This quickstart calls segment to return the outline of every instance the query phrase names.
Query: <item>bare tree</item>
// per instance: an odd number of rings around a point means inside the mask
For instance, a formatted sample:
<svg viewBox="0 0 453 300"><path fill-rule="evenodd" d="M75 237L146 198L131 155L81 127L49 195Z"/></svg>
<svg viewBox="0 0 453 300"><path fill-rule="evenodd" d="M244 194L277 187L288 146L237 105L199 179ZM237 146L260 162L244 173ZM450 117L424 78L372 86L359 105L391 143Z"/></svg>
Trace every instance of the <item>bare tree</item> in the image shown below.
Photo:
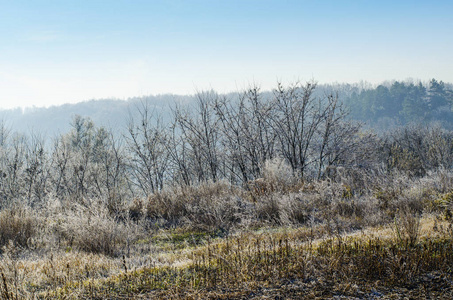
<svg viewBox="0 0 453 300"><path fill-rule="evenodd" d="M168 140L167 133L162 124L161 118L154 113L147 104L142 102L138 110L141 119L137 122L131 117L128 127L127 144L131 154L130 171L133 178L133 183L140 188L142 192L146 195L162 189L167 176L169 161L169 154L166 150L166 145Z"/></svg>
<svg viewBox="0 0 453 300"><path fill-rule="evenodd" d="M91 120L79 116L75 116L72 123L73 129L67 134L61 135L54 140L54 145L52 155L52 180L55 193L59 196L72 196L78 199L85 197L105 197L109 198L119 196L118 191L122 182L126 176L124 176L126 162L119 142L115 139L110 131L102 127L97 128Z"/></svg>
<svg viewBox="0 0 453 300"><path fill-rule="evenodd" d="M185 185L187 186L193 184L193 179L191 167L191 163L188 149L191 147L178 130L178 125L175 117L169 127L169 134L167 142L165 145L170 159L169 163L170 163L172 182L181 185Z"/></svg>
<svg viewBox="0 0 453 300"><path fill-rule="evenodd" d="M12 201L20 198L25 194L24 183L24 176L26 149L26 137L17 133L12 133L10 129L6 127L3 121L0 125L0 197L2 206L9 205Z"/></svg>
<svg viewBox="0 0 453 300"><path fill-rule="evenodd" d="M49 158L46 152L44 138L36 134L32 133L31 136L26 145L25 164L24 177L26 192L26 197L30 205L34 205L37 202L42 201L48 192L48 186L51 173Z"/></svg>
<svg viewBox="0 0 453 300"><path fill-rule="evenodd" d="M7 198L11 199L18 198L23 195L24 190L23 189L24 184L23 179L24 179L23 174L25 162L26 144L26 138L22 135L16 133L12 137L6 148L5 160L6 178L6 191Z"/></svg>
<svg viewBox="0 0 453 300"><path fill-rule="evenodd" d="M174 111L175 119L182 136L189 146L187 151L193 166L194 173L198 182L202 182L208 180L215 182L219 179L220 163L219 158L220 138L218 128L219 121L214 112L213 105L218 95L213 92L203 92L197 94L197 104L193 111L184 110L177 106Z"/></svg>
<svg viewBox="0 0 453 300"><path fill-rule="evenodd" d="M326 97L325 102L321 116L324 118L320 124L320 133L319 142L320 140L317 177L319 180L323 174L323 170L327 167L344 164L348 166L362 164L361 154L357 152L360 145L366 143L368 134L363 134L362 138L358 139L357 136L360 130L361 124L356 122L345 120L348 114L339 101L338 94L331 94Z"/></svg>
<svg viewBox="0 0 453 300"><path fill-rule="evenodd" d="M52 158L53 174L53 178L52 178L54 189L54 193L58 196L62 197L73 193L73 188L70 184L70 178L69 170L71 166L72 149L68 141L67 137L62 135L55 138L53 142Z"/></svg>
<svg viewBox="0 0 453 300"><path fill-rule="evenodd" d="M304 85L296 84L286 88L280 83L274 92L273 107L271 118L271 124L278 138L281 155L289 162L294 171L297 171L300 177L304 177L304 173L307 167L315 162L313 148L315 138L320 124L324 119L321 100L312 96L317 84L313 82L309 82Z"/></svg>
<svg viewBox="0 0 453 300"><path fill-rule="evenodd" d="M228 166L230 172L233 178L240 179L244 183L261 175L261 169L265 161L274 157L276 136L269 123L271 109L269 101L265 101L262 96L258 87L255 86L240 95L237 102L233 102L225 97L217 99L215 103L215 111L219 118L222 130L222 143L225 147L229 161Z"/></svg>
<svg viewBox="0 0 453 300"><path fill-rule="evenodd" d="M127 184L127 160L122 142L120 138L114 136L113 132L108 132L107 142L100 154L100 162L102 166L103 178L103 185L105 188L109 199L117 201L117 200L122 201L123 195L127 192L125 191Z"/></svg>

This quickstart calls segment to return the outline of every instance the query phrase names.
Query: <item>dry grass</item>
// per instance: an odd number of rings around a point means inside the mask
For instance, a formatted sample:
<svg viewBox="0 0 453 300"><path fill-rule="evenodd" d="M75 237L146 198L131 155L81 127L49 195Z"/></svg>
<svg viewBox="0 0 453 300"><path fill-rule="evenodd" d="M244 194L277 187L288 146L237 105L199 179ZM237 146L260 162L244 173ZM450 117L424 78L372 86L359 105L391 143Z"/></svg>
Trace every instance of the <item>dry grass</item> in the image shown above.
<svg viewBox="0 0 453 300"><path fill-rule="evenodd" d="M39 232L39 228L43 225L41 220L31 209L19 204L17 204L12 207L5 209L0 212L0 248L6 245L10 242L12 242L14 246L21 247L28 247L30 240L36 237Z"/></svg>
<svg viewBox="0 0 453 300"><path fill-rule="evenodd" d="M370 229L365 232L338 237L328 237L306 241L300 238L305 235L298 230L256 233L244 233L220 240L215 240L182 255L181 259L172 264L158 267L151 265L132 271L125 269L121 274L102 279L66 282L60 289L41 294L45 297L94 298L118 298L123 297L136 298L149 297L198 298L237 298L272 295L286 290L290 298L309 298L316 295L324 297L342 296L347 297L371 297L373 293L397 293L401 290L408 290L422 297L426 291L430 278L441 279L446 285L451 279L451 265L453 261L453 243L448 223L444 221L436 224L443 227L444 231L425 230L433 224L433 218L428 218L421 222L423 230L416 244L411 244L408 240L402 243L393 233L391 226L380 229ZM450 284L450 288L439 291L436 295L449 295L453 292Z"/></svg>
<svg viewBox="0 0 453 300"><path fill-rule="evenodd" d="M391 298L407 294L415 298L438 297L449 298L452 294L453 234L451 212L452 206L453 174L442 170L420 179L395 174L360 187L349 177L301 184L290 180L285 183L276 176L266 176L269 186L278 181L287 187L250 195L256 191L229 186L222 182L162 191L146 199L137 199L128 206L120 207L114 215L105 203L98 200L80 199L74 203L51 198L41 207L33 209L19 205L0 211L2 254L0 265L0 293L4 299L60 299L180 298L216 298L220 299L276 297L290 298L341 297L371 298L380 295Z"/></svg>

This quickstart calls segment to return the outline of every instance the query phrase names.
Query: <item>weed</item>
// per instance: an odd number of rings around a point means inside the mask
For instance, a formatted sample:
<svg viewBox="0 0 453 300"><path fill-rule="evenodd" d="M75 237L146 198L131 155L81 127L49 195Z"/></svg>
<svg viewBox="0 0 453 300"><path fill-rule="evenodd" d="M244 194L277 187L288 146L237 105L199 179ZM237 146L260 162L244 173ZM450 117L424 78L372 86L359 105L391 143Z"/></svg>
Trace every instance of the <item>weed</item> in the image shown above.
<svg viewBox="0 0 453 300"><path fill-rule="evenodd" d="M16 205L11 208L4 209L0 213L0 247L8 244L9 241L12 241L14 245L27 248L29 240L36 236L39 232L39 228L41 227L41 221L39 217L28 208L20 205Z"/></svg>

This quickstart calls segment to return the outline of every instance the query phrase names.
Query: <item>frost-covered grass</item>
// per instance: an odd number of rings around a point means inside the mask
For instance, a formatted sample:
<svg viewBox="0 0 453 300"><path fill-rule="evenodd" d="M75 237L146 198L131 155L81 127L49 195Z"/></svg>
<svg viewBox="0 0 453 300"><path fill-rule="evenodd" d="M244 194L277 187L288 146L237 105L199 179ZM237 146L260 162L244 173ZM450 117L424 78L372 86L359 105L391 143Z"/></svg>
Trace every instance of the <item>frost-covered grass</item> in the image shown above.
<svg viewBox="0 0 453 300"><path fill-rule="evenodd" d="M0 292L3 299L70 299L91 298L95 299L146 298L261 298L266 296L289 298L327 298L337 296L364 298L409 296L415 298L437 297L452 298L453 232L452 226L453 192L453 175L445 170L419 178L411 178L400 174L371 178L366 185L359 185L352 177L303 183L270 176L264 179L265 185L259 189L233 187L223 182L163 191L147 199L137 199L114 213L102 200L85 200L75 203L50 197L43 206L32 208L18 202L0 211L1 254L0 269Z"/></svg>

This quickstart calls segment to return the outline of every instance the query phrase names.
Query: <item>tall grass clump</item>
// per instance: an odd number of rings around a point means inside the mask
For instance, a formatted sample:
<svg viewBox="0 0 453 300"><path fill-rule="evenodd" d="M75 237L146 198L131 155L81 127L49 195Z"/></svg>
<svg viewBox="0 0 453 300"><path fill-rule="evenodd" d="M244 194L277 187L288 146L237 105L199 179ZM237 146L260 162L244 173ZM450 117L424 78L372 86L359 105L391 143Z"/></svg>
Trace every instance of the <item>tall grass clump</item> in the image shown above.
<svg viewBox="0 0 453 300"><path fill-rule="evenodd" d="M206 230L208 231L218 229L226 230L240 223L245 214L246 204L240 194L240 190L231 186L227 183L222 181L217 183L208 182L195 186L187 186L177 187L154 193L149 197L145 206L147 219L168 228L179 226L188 227L199 230Z"/></svg>
<svg viewBox="0 0 453 300"><path fill-rule="evenodd" d="M397 214L395 217L394 225L394 229L398 242L402 244L404 243L408 244L413 247L417 242L419 238L420 232L420 216L417 212L413 212L408 208L402 210L398 210Z"/></svg>
<svg viewBox="0 0 453 300"><path fill-rule="evenodd" d="M130 238L127 226L118 218L111 215L109 209L100 202L92 201L90 205L84 206L79 204L73 205L72 209L67 209L55 216L59 219L54 225L58 237L64 240L69 248L75 248L84 251L94 253L99 253L112 256L120 255L123 249L125 249Z"/></svg>
<svg viewBox="0 0 453 300"><path fill-rule="evenodd" d="M16 204L9 208L3 209L0 213L0 248L6 245L11 241L15 246L22 247L27 247L30 240L38 235L41 227L43 225L39 216L29 208L20 204Z"/></svg>
<svg viewBox="0 0 453 300"><path fill-rule="evenodd" d="M282 158L277 157L270 160L266 160L262 171L262 175L264 179L269 185L272 190L282 192L287 192L293 190L299 181L297 177L289 164Z"/></svg>
<svg viewBox="0 0 453 300"><path fill-rule="evenodd" d="M453 261L453 244L451 238L442 233L436 238L425 236L412 245L408 243L401 244L398 240L384 234L384 230L376 230L374 235L360 234L319 239L309 243L301 242L298 231L255 233L243 233L215 242L209 242L188 253L188 262L180 266L148 266L135 271L125 269L124 273L89 285L74 282L50 293L50 295L69 295L70 291L75 289L79 291L78 297L87 298L97 298L142 296L152 298L192 298L241 299L248 298L252 295L256 298L271 296L277 298L283 295L288 298L295 299L344 297L351 298L373 298L376 294L401 295L424 299L432 294L446 298L453 293L449 275ZM435 289L445 285L441 292Z"/></svg>

